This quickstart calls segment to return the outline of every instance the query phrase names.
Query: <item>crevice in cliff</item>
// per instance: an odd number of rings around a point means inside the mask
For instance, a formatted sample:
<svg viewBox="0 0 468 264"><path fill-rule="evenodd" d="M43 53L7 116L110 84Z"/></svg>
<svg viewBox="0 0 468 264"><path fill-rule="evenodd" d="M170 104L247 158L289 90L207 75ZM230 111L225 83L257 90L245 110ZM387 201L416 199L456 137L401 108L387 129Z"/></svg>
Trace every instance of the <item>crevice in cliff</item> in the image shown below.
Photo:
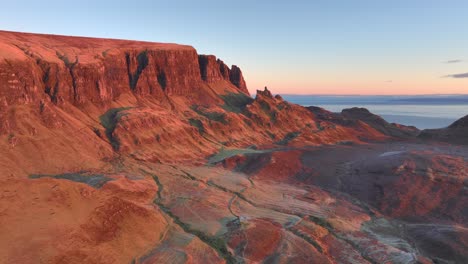
<svg viewBox="0 0 468 264"><path fill-rule="evenodd" d="M57 98L59 87L59 81L57 80L56 84L54 86L53 91L51 96L50 94L51 99L53 103L57 104L58 100L58 96Z"/></svg>
<svg viewBox="0 0 468 264"><path fill-rule="evenodd" d="M35 57L33 53L26 48L16 44L12 44L15 46L23 52L26 56L31 58L34 59L35 59Z"/></svg>
<svg viewBox="0 0 468 264"><path fill-rule="evenodd" d="M58 100L59 81L57 69L55 69L55 83L52 88L51 83L48 82L51 80L51 75L53 74L51 68L52 66L48 63L44 61L42 61L38 57L37 62L43 72L42 81L44 85L44 91L49 97L51 101L55 104L57 104Z"/></svg>
<svg viewBox="0 0 468 264"><path fill-rule="evenodd" d="M50 98L52 102L56 103L56 99L53 95L51 91L52 88L47 84L49 80L50 76L50 66L42 66L40 63L39 65L43 71L43 74L42 81L44 85L44 91Z"/></svg>
<svg viewBox="0 0 468 264"><path fill-rule="evenodd" d="M76 59L76 62L69 67L69 70L72 81L73 94L74 102L77 102L78 97L77 84L75 75L73 69L76 64L77 62L78 64L78 59Z"/></svg>
<svg viewBox="0 0 468 264"><path fill-rule="evenodd" d="M70 62L69 58L65 55L58 52L56 52L57 57L61 60L63 61L69 72L71 79L72 83L73 95L74 102L76 103L78 98L77 83L75 74L73 69L78 63L78 58L79 57L75 56L75 60L74 62Z"/></svg>
<svg viewBox="0 0 468 264"><path fill-rule="evenodd" d="M200 70L201 77L203 81L207 81L207 67L208 61L206 57L207 56L202 55L198 55L199 68Z"/></svg>
<svg viewBox="0 0 468 264"><path fill-rule="evenodd" d="M217 59L217 63L219 68L219 70L221 74L225 80L229 80L230 82L230 71L229 67L222 61L223 60Z"/></svg>
<svg viewBox="0 0 468 264"><path fill-rule="evenodd" d="M131 68L131 58L129 53L126 53L126 58L127 68L129 80L129 84L132 91L135 91L137 84L141 74L146 67L148 66L149 62L148 55L148 51L146 50L139 53L136 58L137 60L137 67L136 71L132 73Z"/></svg>
<svg viewBox="0 0 468 264"><path fill-rule="evenodd" d="M161 70L158 74L157 76L157 80L163 91L165 91L167 86L167 79L166 74L165 72Z"/></svg>
<svg viewBox="0 0 468 264"><path fill-rule="evenodd" d="M57 80L53 88L48 84L49 79L50 81L51 69L51 65L49 62L45 61L39 56L35 55L34 53L30 51L26 48L15 44L16 47L21 50L24 54L30 58L35 60L35 62L39 67L43 73L42 78L42 82L44 85L44 92L50 97L51 101L55 104L57 104L58 84L58 80L57 71L56 74L56 80ZM9 63L5 58L5 60L9 65ZM59 57L59 58L63 60L63 59ZM55 64L52 65L56 66ZM57 55L59 55L58 52Z"/></svg>
<svg viewBox="0 0 468 264"><path fill-rule="evenodd" d="M100 95L101 93L101 86L99 80L96 80L95 83L96 90Z"/></svg>
<svg viewBox="0 0 468 264"><path fill-rule="evenodd" d="M113 134L119 120L118 114L122 111L129 109L131 108L129 107L122 107L120 108L114 108L110 109L102 115L99 117L101 124L105 129L105 133L114 151L118 151L120 147L120 141Z"/></svg>
<svg viewBox="0 0 468 264"><path fill-rule="evenodd" d="M125 54L125 58L127 70L128 79L129 81L129 85L131 89L132 90L133 90L132 85L132 75L130 67L131 63L130 55L127 51Z"/></svg>

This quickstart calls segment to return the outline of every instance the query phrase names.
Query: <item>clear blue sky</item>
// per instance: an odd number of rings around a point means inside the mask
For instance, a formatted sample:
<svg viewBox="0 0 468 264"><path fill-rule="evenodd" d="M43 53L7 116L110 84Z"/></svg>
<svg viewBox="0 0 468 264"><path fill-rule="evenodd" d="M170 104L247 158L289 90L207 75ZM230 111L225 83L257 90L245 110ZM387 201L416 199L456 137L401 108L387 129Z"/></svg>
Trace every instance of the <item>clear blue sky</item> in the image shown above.
<svg viewBox="0 0 468 264"><path fill-rule="evenodd" d="M215 54L229 64L237 64L243 69L250 91L267 85L276 93L343 94L419 94L442 93L468 93L468 76L462 75L468 72L468 0L402 0L382 1L378 0L256 1L188 0L92 1L88 0L72 1L38 1L12 0L1 4L0 19L0 29L16 31L116 38L191 44L202 54Z"/></svg>

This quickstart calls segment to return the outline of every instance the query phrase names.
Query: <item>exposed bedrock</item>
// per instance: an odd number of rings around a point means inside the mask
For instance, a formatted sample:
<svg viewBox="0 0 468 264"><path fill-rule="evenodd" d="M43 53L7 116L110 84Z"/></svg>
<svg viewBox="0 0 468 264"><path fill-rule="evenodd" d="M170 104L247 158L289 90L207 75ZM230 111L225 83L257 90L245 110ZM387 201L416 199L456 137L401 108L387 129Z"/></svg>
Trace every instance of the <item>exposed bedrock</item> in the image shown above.
<svg viewBox="0 0 468 264"><path fill-rule="evenodd" d="M189 96L197 91L203 84L224 80L237 87L239 91L249 94L241 70L235 65L231 69L211 55L198 55L195 49L189 46L132 41L56 36L8 32L0 32L0 73L0 100L2 107L19 103L27 104L47 100L60 104L66 101L76 105L91 103L98 105L108 103L124 93L131 92L139 96L149 96L162 99L165 95L182 95Z"/></svg>

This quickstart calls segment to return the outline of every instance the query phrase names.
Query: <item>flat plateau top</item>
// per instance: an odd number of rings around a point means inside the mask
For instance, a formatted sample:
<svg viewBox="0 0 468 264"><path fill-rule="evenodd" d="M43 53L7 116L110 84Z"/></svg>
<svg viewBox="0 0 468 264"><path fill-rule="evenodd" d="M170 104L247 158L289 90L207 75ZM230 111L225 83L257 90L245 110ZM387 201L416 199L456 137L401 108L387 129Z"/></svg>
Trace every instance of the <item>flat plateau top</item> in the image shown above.
<svg viewBox="0 0 468 264"><path fill-rule="evenodd" d="M27 33L4 31L0 31L0 59L24 59L32 54L37 55L45 59L49 58L51 59L57 56L57 54L64 54L80 56L86 54L92 54L96 55L109 54L116 51L123 50L142 50L146 49L150 50L181 51L194 51L194 47L187 45L182 45L170 43L162 43L141 41L113 39L68 36L44 34Z"/></svg>

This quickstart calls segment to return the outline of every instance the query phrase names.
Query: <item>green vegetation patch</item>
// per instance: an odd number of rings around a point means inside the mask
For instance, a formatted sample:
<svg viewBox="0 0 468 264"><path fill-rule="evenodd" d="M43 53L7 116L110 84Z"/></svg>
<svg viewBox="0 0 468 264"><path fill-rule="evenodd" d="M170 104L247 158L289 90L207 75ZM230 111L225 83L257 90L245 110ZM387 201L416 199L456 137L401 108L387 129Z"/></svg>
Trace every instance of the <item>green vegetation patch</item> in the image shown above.
<svg viewBox="0 0 468 264"><path fill-rule="evenodd" d="M279 141L276 142L276 144L281 145L286 145L292 140L298 137L301 133L302 132L296 131L295 132L291 132L287 133L283 139Z"/></svg>
<svg viewBox="0 0 468 264"><path fill-rule="evenodd" d="M31 179L37 179L45 177L48 177L58 179L63 179L86 184L92 187L97 189L101 188L104 184L115 179L108 177L102 174L92 174L85 171L79 171L81 172L66 173L54 175L48 174L33 174L29 175L30 180Z"/></svg>
<svg viewBox="0 0 468 264"><path fill-rule="evenodd" d="M269 117L272 122L276 122L278 118L278 111L272 109L269 103L265 101L261 101L259 102L261 110L267 115L269 116Z"/></svg>
<svg viewBox="0 0 468 264"><path fill-rule="evenodd" d="M189 124L192 126L196 127L198 130L200 134L202 134L206 132L204 127L202 121L198 119L190 118L189 120Z"/></svg>
<svg viewBox="0 0 468 264"><path fill-rule="evenodd" d="M309 219L316 224L317 224L329 230L333 229L329 222L323 218L310 215L309 214Z"/></svg>
<svg viewBox="0 0 468 264"><path fill-rule="evenodd" d="M252 149L228 149L222 148L219 152L213 155L208 158L208 164L215 164L220 162L226 159L237 155L241 155L255 153L264 153L267 151Z"/></svg>
<svg viewBox="0 0 468 264"><path fill-rule="evenodd" d="M187 233L191 234L197 237L202 241L212 248L217 251L219 255L226 260L226 263L237 263L236 259L232 255L228 249L225 241L223 237L217 236L212 236L205 233L199 230L195 229L189 224L184 222L176 215L170 210L170 208L163 204L162 200L163 200L162 194L163 186L158 177L155 175L142 170L142 172L150 174L153 178L158 186L157 198L153 202L167 215L180 227Z"/></svg>
<svg viewBox="0 0 468 264"><path fill-rule="evenodd" d="M247 95L243 93L236 93L230 92L228 93L220 96L224 103L221 107L225 110L229 112L238 113L242 113L246 107L247 105L251 104L254 100L254 99Z"/></svg>
<svg viewBox="0 0 468 264"><path fill-rule="evenodd" d="M119 120L118 113L125 110L131 109L131 107L122 107L120 108L112 108L99 117L101 124L105 129L105 132L106 136L110 142L114 150L118 150L120 146L120 142L113 136L113 133Z"/></svg>
<svg viewBox="0 0 468 264"><path fill-rule="evenodd" d="M226 125L228 123L226 119L226 115L225 113L215 112L202 111L198 105L192 105L191 108L194 111L198 114L212 121L219 122Z"/></svg>

